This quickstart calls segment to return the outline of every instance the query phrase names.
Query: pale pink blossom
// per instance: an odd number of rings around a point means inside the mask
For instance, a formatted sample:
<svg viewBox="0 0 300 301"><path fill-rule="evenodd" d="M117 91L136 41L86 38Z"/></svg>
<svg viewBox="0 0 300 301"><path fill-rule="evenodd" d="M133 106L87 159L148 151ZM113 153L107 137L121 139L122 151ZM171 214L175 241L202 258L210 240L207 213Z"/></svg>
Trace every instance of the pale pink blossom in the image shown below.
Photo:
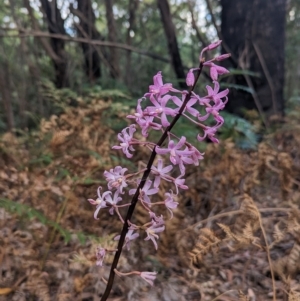
<svg viewBox="0 0 300 301"><path fill-rule="evenodd" d="M144 239L147 240L151 240L153 243L156 250L158 248L156 240L159 238L157 234L155 233L160 233L164 231L165 229L165 228L164 224L155 222L156 221L152 220L151 225L150 227L149 227L145 230L147 235L148 236Z"/></svg>
<svg viewBox="0 0 300 301"><path fill-rule="evenodd" d="M204 104L208 104L207 103L207 102L205 103L205 100L211 100L218 104L221 100L223 98L225 98L224 103L223 103L225 107L225 103L226 104L228 100L227 96L229 92L229 89L226 89L220 92L219 93L220 86L218 82L216 81L214 81L214 88L210 87L211 86L206 86L207 91L208 95L201 99Z"/></svg>
<svg viewBox="0 0 300 301"><path fill-rule="evenodd" d="M170 125L175 125L179 113L201 129L202 133L197 136L198 142L208 138L214 142L219 142L215 136L216 132L224 124L224 119L219 113L227 104L229 90L220 91L220 86L217 81L219 76L230 72L225 68L214 64L229 57L227 53L205 62L202 56L204 52L213 50L220 45L222 41L217 41L204 48L200 55L200 67L210 68L210 75L213 81L213 87L207 86L207 96L201 97L194 92L195 81L199 74L194 72L199 68L190 69L186 77L186 83L189 88L189 92L174 89L171 83L163 83L162 76L160 70L153 78L153 84L149 86L149 92L139 99L135 112L127 117L134 120L135 124L128 126L118 134L120 144L112 148L121 149L128 159L133 157L134 145L142 145L152 152L149 160L145 167L139 164L140 170L132 174L126 174L128 169L118 166L104 172L109 190L101 194L101 187L98 188L98 198L88 200L91 204L97 206L93 216L96 220L100 209L108 207L110 214L117 213L122 223L127 223L129 227L127 233L121 232L125 237L123 246L129 250L131 242L139 237L138 231L144 230L146 234L145 240L151 240L155 248L158 248L157 240L159 239L159 234L165 230L164 216L150 210L159 206L165 206L173 218L173 210L178 207L177 197L180 189L188 189L184 177L186 165L191 164L198 165L204 154L200 153L194 146L187 141L186 137L177 138ZM137 224L130 223L137 196L142 209L149 213L150 220L141 225L135 217ZM142 136L147 137L150 130L159 131L163 133L156 144L145 140L139 141L133 137L136 130L136 124L140 127ZM156 276L157 272L145 272L135 271L123 273L113 269L116 274L120 276L138 275L152 286ZM157 201L158 195L152 203L150 198L158 193L162 179L175 185L175 189L166 192L163 200ZM98 247L96 253L97 260L96 264L102 267L105 254L111 250ZM134 195L131 203L119 204L129 185L133 185L134 189L128 189L128 195ZM159 158L156 165L152 165L157 155L168 156L172 164L164 166L164 158ZM216 122L215 126L207 126L203 122L212 115ZM130 205L124 221L119 210ZM171 175L174 165L178 165L181 174L176 170L176 178ZM120 234L113 239L120 240ZM144 188L138 188L142 182ZM174 117L172 123L170 117Z"/></svg>
<svg viewBox="0 0 300 301"><path fill-rule="evenodd" d="M97 266L101 266L103 265L103 261L106 254L106 249L99 246L98 246L96 250L96 257L97 259L96 264Z"/></svg>
<svg viewBox="0 0 300 301"><path fill-rule="evenodd" d="M184 109L184 112L189 112L192 116L196 117L199 115L199 111L197 109L193 108L193 104L194 106L198 101L199 100L195 97L191 97L191 98L186 105ZM182 100L180 100L177 96L173 96L172 99L174 103L175 104L179 107L181 107L185 99L186 95L186 93L182 93Z"/></svg>
<svg viewBox="0 0 300 301"><path fill-rule="evenodd" d="M106 176L106 180L108 183L108 189L112 190L113 189L115 188L116 189L121 193L123 193L123 188L127 187L128 185L126 182L126 176L124 176L124 173L129 169L125 168L120 167L122 166L117 166L113 169L110 169L110 171L105 171L104 174L105 178Z"/></svg>
<svg viewBox="0 0 300 301"><path fill-rule="evenodd" d="M137 239L135 238L139 237L139 234L138 233L134 233L134 230L130 229L129 229L126 235L125 240L124 247L126 246L128 251L129 249L130 251L130 243L131 241ZM117 241L120 239L120 235L118 235L113 239Z"/></svg>
<svg viewBox="0 0 300 301"><path fill-rule="evenodd" d="M133 155L128 152L131 151L135 151L133 147L132 148L133 140L133 135L136 130L135 125L130 125L130 126L122 130L121 133L118 134L118 139L121 141L120 146L113 146L113 149L122 149L123 153L125 154L127 158L131 158Z"/></svg>
<svg viewBox="0 0 300 301"><path fill-rule="evenodd" d="M96 206L96 209L94 213L94 217L97 221L98 220L97 216L101 208L104 208L108 206L106 206L105 197L112 192L108 191L104 192L101 196L101 191L102 187L98 187L97 194L98 194L98 198L96 200L90 199L87 200L91 203L91 204Z"/></svg>
<svg viewBox="0 0 300 301"><path fill-rule="evenodd" d="M156 152L161 155L165 154L170 153L170 161L175 165L179 165L180 170L182 175L183 173L184 175L185 169L184 164L193 164L193 160L188 157L194 153L190 151L186 148L184 150L180 149L185 145L186 139L183 135L177 144L172 140L170 140L167 148L156 147Z"/></svg>
<svg viewBox="0 0 300 301"><path fill-rule="evenodd" d="M109 191L110 193L106 195L105 196L105 201L107 205L111 206L110 210L109 208L109 212L112 216L114 212L114 209L117 209L117 205L122 199L123 198L119 197L119 191L115 191L112 197L112 191Z"/></svg>
<svg viewBox="0 0 300 301"><path fill-rule="evenodd" d="M139 124L142 130L142 134L144 137L148 137L148 132L150 128L154 129L155 130L161 130L162 126L160 124L153 121L154 119L154 117L152 116L145 116L145 117L140 119L138 124Z"/></svg>
<svg viewBox="0 0 300 301"><path fill-rule="evenodd" d="M164 225L164 222L163 215L157 216L154 212L150 211L149 212L150 218L153 220L151 221L156 223L156 225Z"/></svg>
<svg viewBox="0 0 300 301"><path fill-rule="evenodd" d="M220 125L217 124L216 126L212 127L210 127L206 126L204 130L204 134L203 136L197 135L197 140L199 141L203 141L207 136L212 142L217 143L219 143L219 141L215 136L216 133Z"/></svg>
<svg viewBox="0 0 300 301"><path fill-rule="evenodd" d="M178 196L178 188L185 190L189 189L188 188L188 186L183 184L185 183L185 179L182 179L182 176L184 175L180 175L180 176L174 179L173 178L173 182L176 188L176 193Z"/></svg>
<svg viewBox="0 0 300 301"><path fill-rule="evenodd" d="M151 203L149 196L158 193L159 189L157 187L151 188L152 184L152 181L150 180L146 180L146 182L142 190L141 192L140 190L139 198L140 200L149 204ZM129 195L133 195L135 194L137 189L132 189L129 191Z"/></svg>
<svg viewBox="0 0 300 301"><path fill-rule="evenodd" d="M224 119L219 115L219 111L224 109L226 102L227 104L228 98L227 96L229 92L228 88L223 91L219 92L220 87L218 82L214 80L214 88L207 86L206 87L208 94L203 98L199 99L200 104L205 105L207 114L204 116L198 116L198 121L203 121L203 119L208 117L209 115L213 115L214 119L218 122L218 127L220 127L219 125L224 123ZM210 103L213 102L213 104Z"/></svg>
<svg viewBox="0 0 300 301"><path fill-rule="evenodd" d="M145 97L148 97L152 95L163 95L173 90L172 85L173 84L169 83L163 84L162 75L160 70L153 78L153 80L154 84L149 86L149 93L147 93L146 92Z"/></svg>
<svg viewBox="0 0 300 301"><path fill-rule="evenodd" d="M170 124L167 118L167 115L173 116L173 117L177 114L178 110L179 109L174 109L166 107L168 102L172 97L171 95L166 95L162 97L157 97L157 99L153 98L155 97L150 98L151 102L152 102L153 106L148 106L145 110L145 112L151 116L160 117L161 119L161 123L163 127L167 127Z"/></svg>
<svg viewBox="0 0 300 301"><path fill-rule="evenodd" d="M171 217L172 219L173 217L173 213L172 209L176 209L179 203L175 201L175 197L172 191L169 193L165 193L166 198L167 197L164 201L166 207L170 213Z"/></svg>
<svg viewBox="0 0 300 301"><path fill-rule="evenodd" d="M207 66L210 68L210 76L213 81L217 81L218 80L218 76L221 75L228 73L230 71L225 68L217 65L211 62L207 62L202 65Z"/></svg>
<svg viewBox="0 0 300 301"><path fill-rule="evenodd" d="M203 154L198 151L194 146L188 143L187 145L188 149L188 150L193 152L191 156L190 157L192 160L194 165L197 166L199 165L199 160L202 160L204 155L204 152Z"/></svg>
<svg viewBox="0 0 300 301"><path fill-rule="evenodd" d="M153 164L151 168L151 173L155 176L154 185L153 185L156 189L159 185L161 180L161 178L167 181L170 181L167 175L166 174L170 172L173 168L172 164L165 167L163 167L163 161L162 159L158 159L157 167L156 168Z"/></svg>
<svg viewBox="0 0 300 301"><path fill-rule="evenodd" d="M133 114L135 115L128 115L127 118L131 119L135 119L135 120L139 125L139 120L143 118L145 115L143 111L141 105L142 100L143 102L143 98L142 98L138 100L137 109L136 108L136 113Z"/></svg>
<svg viewBox="0 0 300 301"><path fill-rule="evenodd" d="M156 278L157 272L141 272L140 275L141 278L143 279L152 286L153 286L154 281Z"/></svg>
<svg viewBox="0 0 300 301"><path fill-rule="evenodd" d="M139 276L148 283L152 286L157 274L156 272L149 272L145 271L145 272L136 271L126 272L128 273L121 272L116 269L114 269L115 274L121 277L122 276L138 275Z"/></svg>

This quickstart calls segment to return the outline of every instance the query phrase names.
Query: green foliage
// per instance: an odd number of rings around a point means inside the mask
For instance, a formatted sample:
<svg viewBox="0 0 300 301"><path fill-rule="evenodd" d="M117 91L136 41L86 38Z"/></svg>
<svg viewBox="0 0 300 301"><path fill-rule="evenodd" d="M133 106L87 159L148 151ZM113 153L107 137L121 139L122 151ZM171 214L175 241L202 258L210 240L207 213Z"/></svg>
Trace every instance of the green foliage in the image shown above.
<svg viewBox="0 0 300 301"><path fill-rule="evenodd" d="M248 75L253 77L257 77L259 78L261 77L259 73L250 71L250 70L233 69L229 69L230 73L228 74L227 75L227 76L238 75ZM225 74L224 77L226 76Z"/></svg>
<svg viewBox="0 0 300 301"><path fill-rule="evenodd" d="M105 99L103 100L113 99L118 102L118 101L123 100L129 100L131 99L126 93L121 90L117 89L107 89L103 90L100 86L95 86L91 89L90 87L87 91L86 89L86 95L92 98Z"/></svg>
<svg viewBox="0 0 300 301"><path fill-rule="evenodd" d="M116 156L111 154L110 157L115 163L116 164L118 164L122 166L126 166L132 168L136 168L136 165L130 160L125 157L126 156L118 157Z"/></svg>
<svg viewBox="0 0 300 301"><path fill-rule="evenodd" d="M257 78L261 77L259 73L253 72L249 70L234 69L230 69L230 73L223 75L223 77L228 77L236 75L247 75L253 77L257 77ZM254 94L255 91L251 88L247 86L235 84L233 83L228 83L222 82L221 85L224 88L232 88L237 90L241 90L251 94Z"/></svg>
<svg viewBox="0 0 300 301"><path fill-rule="evenodd" d="M94 236L85 234L86 233L80 232L74 233L69 231L65 229L59 224L47 218L44 214L30 206L23 204L21 204L5 198L0 198L0 207L5 209L6 211L17 215L22 218L29 220L35 219L47 226L56 230L63 238L66 244L70 241L72 234L75 234L78 239L80 243L84 244L87 239L94 239Z"/></svg>
<svg viewBox="0 0 300 301"><path fill-rule="evenodd" d="M44 166L48 165L52 162L53 156L52 154L48 153L49 154L45 153L42 153L38 158L32 159L29 161L30 166L31 165L37 165Z"/></svg>
<svg viewBox="0 0 300 301"><path fill-rule="evenodd" d="M5 131L6 127L6 125L4 121L4 116L1 116L0 114L0 133L4 131Z"/></svg>
<svg viewBox="0 0 300 301"><path fill-rule="evenodd" d="M242 90L247 92L251 94L255 93L254 92L253 89L247 86L240 85L236 84L224 83L222 83L222 87L227 88L232 88L238 90Z"/></svg>
<svg viewBox="0 0 300 301"><path fill-rule="evenodd" d="M259 137L256 130L255 126L245 119L226 112L222 112L222 115L226 121L220 130L221 133L220 136L222 139L232 138L238 147L245 149L255 149L259 141Z"/></svg>
<svg viewBox="0 0 300 301"><path fill-rule="evenodd" d="M285 46L286 56L285 64L286 74L285 79L286 83L285 88L286 86L286 99L289 99L295 95L299 89L299 69L300 51L299 53L300 37L299 25L300 19L300 2L297 0L290 0L288 6L289 8L286 15L286 48Z"/></svg>
<svg viewBox="0 0 300 301"><path fill-rule="evenodd" d="M290 121L289 122L288 127L292 127L294 126L299 127L300 113L300 100L299 91L295 91L299 93L295 93L287 102L286 107L286 119Z"/></svg>
<svg viewBox="0 0 300 301"><path fill-rule="evenodd" d="M70 176L70 172L66 169L64 168L59 167L61 168L58 168L58 171L56 176L55 177L55 182L59 182L69 176Z"/></svg>
<svg viewBox="0 0 300 301"><path fill-rule="evenodd" d="M50 104L51 103L52 112L49 112L49 115L62 112L62 110L74 100L78 97L76 93L70 89L67 88L59 89L56 88L53 82L46 78L43 78L40 83L40 88L41 94L45 101Z"/></svg>
<svg viewBox="0 0 300 301"><path fill-rule="evenodd" d="M299 113L300 97L299 95L295 95L291 97L288 101L286 107L287 114L289 115L297 113Z"/></svg>
<svg viewBox="0 0 300 301"><path fill-rule="evenodd" d="M101 54L101 68L102 76L90 83L84 71L84 59L80 43L72 41L65 41L65 50L68 60L69 88L60 90L54 89L54 79L55 71L50 57L43 47L37 47L39 39L31 37L27 37L23 39L3 37L0 49L0 62L5 62L8 75L12 81L11 96L17 126L20 126L22 116L18 113L23 95L28 103L26 107L26 117L36 126L42 117L48 117L52 114L58 114L62 106L71 103L78 96L101 97L105 99L113 99L118 102L130 101L128 90L135 98L141 96L146 90L152 76L160 69L163 73L165 81L175 83L174 72L169 64L131 51L130 58L131 66L129 75L127 70L128 64L127 50L118 49L122 78L116 80L111 78L107 68L109 61L107 50L93 45ZM131 33L130 45L141 50L148 50L161 57L168 59L167 43L156 1L150 0L148 1L140 1L135 14L135 23ZM177 38L184 64L191 67L198 59L200 43L191 24L189 2L179 1L170 1L172 17L176 28ZM31 29L32 21L22 1L15 1L13 8L9 1L4 1L0 6L0 24L2 28L12 28L7 31L3 30L4 34L17 35L16 22L18 21L27 30ZM291 0L287 21L288 35L287 55L288 64L293 70L297 67L293 63L299 58L296 49L300 38L299 32L294 30L299 18L299 3L295 0ZM195 21L204 40L212 40L216 38L216 32L212 25L212 19L203 0L193 7ZM128 24L129 20L128 1L114 1L114 20L118 29L118 43L128 43ZM108 34L105 6L102 2L92 1L92 5L96 18L95 26L105 40ZM46 31L46 25L39 7L32 4L34 16L41 29ZM232 75L246 75L258 77L258 74L247 70L235 69L230 71ZM220 4L216 1L211 1L213 13L219 23L220 15ZM74 35L72 14L70 12L65 24L67 32ZM6 122L4 114L0 111L0 131L4 130ZM243 90L252 93L250 88L234 85L229 85L230 87Z"/></svg>
<svg viewBox="0 0 300 301"><path fill-rule="evenodd" d="M39 125L42 118L47 118L52 115L59 115L69 106L77 106L79 96L86 102L96 99L112 100L112 105L103 116L109 126L118 133L127 124L120 116L120 111L126 112L136 104L136 99L142 96L147 90L153 76L159 70L163 72L164 82L172 82L177 87L174 71L169 63L163 60L170 58L165 35L156 1L152 0L144 1L139 1L135 14L135 23L130 33L128 31L130 17L128 7L129 1L114 1L114 20L118 29L118 43L127 44L140 50L149 51L156 55L158 59L142 55L133 51L129 54L127 50L118 49L119 66L121 71L121 77L117 79L112 78L109 71L109 48L94 45L91 47L101 54L101 77L90 80L86 74L84 67L85 62L81 44L75 41L65 41L65 51L67 56L68 88L57 89L54 84L55 72L54 64L47 51L41 46L39 38L31 36L21 39L16 37L19 32L16 26L19 22L24 29L31 31L33 23L23 1L16 1L12 2L5 0L0 3L0 31L2 35L0 49L0 66L10 80L9 94L13 112L15 126L22 129L27 127L31 130ZM204 0L193 6L194 1L169 1L182 61L188 67L192 67L198 59L200 47L204 46L195 33L191 21L191 5L196 24L204 43L216 39L217 35L212 22L212 18ZM287 12L286 77L286 94L288 100L297 88L299 76L295 76L298 71L296 62L300 60L298 51L300 38L298 27L300 18L300 8L299 1L291 0ZM95 26L103 40L107 40L108 30L104 2L92 1L92 7L96 17ZM32 5L33 14L42 31L47 31L47 25L39 6ZM75 34L72 13L65 7L68 16L65 23L67 33L73 38ZM242 75L247 75L251 77L260 77L257 73L248 70L232 69L230 75L223 76ZM177 128L178 132L192 138L192 131L189 124L184 121ZM219 24L221 11L219 1L210 1L213 14ZM7 125L7 114L0 105L0 132L5 132ZM32 160L31 164L51 164L51 156L43 155ZM222 86L245 91L251 94L254 92L250 87L227 83ZM239 132L242 123L237 118L234 123L237 128L233 132ZM246 136L252 141L254 137L247 132ZM204 87L207 82L203 79L200 84ZM5 37L10 34L14 37ZM57 8L62 8L60 3Z"/></svg>

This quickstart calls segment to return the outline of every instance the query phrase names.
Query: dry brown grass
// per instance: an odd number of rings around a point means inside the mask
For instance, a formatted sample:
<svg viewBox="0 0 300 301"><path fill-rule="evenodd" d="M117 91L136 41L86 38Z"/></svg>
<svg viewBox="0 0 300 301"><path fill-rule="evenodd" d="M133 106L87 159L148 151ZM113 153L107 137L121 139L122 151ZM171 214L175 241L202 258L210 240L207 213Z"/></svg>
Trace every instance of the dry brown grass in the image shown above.
<svg viewBox="0 0 300 301"><path fill-rule="evenodd" d="M300 134L293 128L278 131L260 143L257 151L238 150L231 141L225 141L218 145L208 145L204 160L199 167L189 169L187 183L191 189L180 196L180 205L159 241L159 249L156 254L152 245L141 240L132 245L131 252L125 252L120 263L120 269L157 270L159 274L155 287L151 289L135 278L117 278L112 294L112 300L201 300L225 300L273 300L275 291L277 300L299 300L300 248L299 186L300 182ZM102 278L106 279L112 258L108 257L104 268L95 267L95 249L98 243L96 239L88 238L85 244L81 245L75 233L83 232L87 235L94 235L105 245L113 249L112 236L120 232L121 224L104 212L100 212L100 222L93 219L93 209L85 199L95 196L97 185L103 185L103 171L122 162L131 170L144 159L147 153L144 149L138 153L131 164L110 148L116 134L105 124L103 115L111 104L98 100L87 104L80 100L78 108L68 108L64 114L42 121L40 130L26 138L17 138L9 133L0 138L0 196L30 206L42 212L48 219L56 222L72 233L70 241L66 244L57 230L35 219L30 220L0 208L0 300L98 300L105 286ZM137 208L137 222L143 223L148 218Z"/></svg>

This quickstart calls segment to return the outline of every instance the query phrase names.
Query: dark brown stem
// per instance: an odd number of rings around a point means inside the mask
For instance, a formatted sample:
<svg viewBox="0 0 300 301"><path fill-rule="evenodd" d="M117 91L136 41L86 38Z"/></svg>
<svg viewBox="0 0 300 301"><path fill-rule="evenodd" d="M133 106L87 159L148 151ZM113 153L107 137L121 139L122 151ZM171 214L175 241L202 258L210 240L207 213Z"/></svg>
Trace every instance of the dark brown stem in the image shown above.
<svg viewBox="0 0 300 301"><path fill-rule="evenodd" d="M115 273L114 271L117 267L118 263L129 227L128 223L131 219L136 205L137 204L140 190L142 190L149 175L150 174L152 165L157 154L155 150L157 146L161 146L174 126L182 114L187 104L191 98L193 91L202 71L204 61L202 61L199 66L199 70L197 72L195 79L194 85L190 88L188 93L179 111L170 124L165 130L161 137L154 148L148 161L146 169L143 175L135 194L132 199L131 204L128 209L118 245L111 268L109 277L105 291L100 301L106 301L110 293L114 281Z"/></svg>

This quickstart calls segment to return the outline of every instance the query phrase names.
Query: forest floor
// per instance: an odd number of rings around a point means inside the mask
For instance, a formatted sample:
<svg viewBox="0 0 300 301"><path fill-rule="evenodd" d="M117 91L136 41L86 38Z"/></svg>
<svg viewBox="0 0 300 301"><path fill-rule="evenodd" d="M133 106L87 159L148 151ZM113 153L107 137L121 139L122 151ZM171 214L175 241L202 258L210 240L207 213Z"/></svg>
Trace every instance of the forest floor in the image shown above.
<svg viewBox="0 0 300 301"><path fill-rule="evenodd" d="M140 239L131 244L131 251L125 251L118 266L121 271L142 270L157 271L158 275L153 288L137 277L117 277L109 300L168 300L247 300L251 301L280 300L300 300L300 151L300 129L297 118L290 118L281 127L263 138L255 150L244 150L237 148L229 138L218 145L208 144L205 153L205 158L198 167L188 169L187 185L191 188L180 195L180 205L174 213L174 218L167 221L166 230L160 237L158 252L150 243ZM141 149L131 162L124 158L121 153L111 150L116 134L104 120L111 102L95 100L89 104L79 101L76 108L70 107L62 114L41 122L39 131L17 137L9 132L0 137L0 301L9 300L23 301L48 300L65 301L70 300L98 301L104 289L112 259L109 255L102 268L96 265L95 249L99 245L114 248L116 243L111 239L120 232L121 224L104 210L99 213L99 220L93 220L94 207L86 200L96 196L97 187L105 184L103 172L117 165L122 165L132 171L147 158L146 150ZM149 218L137 207L136 221L141 223ZM114 111L113 122L125 116L124 110Z"/></svg>

